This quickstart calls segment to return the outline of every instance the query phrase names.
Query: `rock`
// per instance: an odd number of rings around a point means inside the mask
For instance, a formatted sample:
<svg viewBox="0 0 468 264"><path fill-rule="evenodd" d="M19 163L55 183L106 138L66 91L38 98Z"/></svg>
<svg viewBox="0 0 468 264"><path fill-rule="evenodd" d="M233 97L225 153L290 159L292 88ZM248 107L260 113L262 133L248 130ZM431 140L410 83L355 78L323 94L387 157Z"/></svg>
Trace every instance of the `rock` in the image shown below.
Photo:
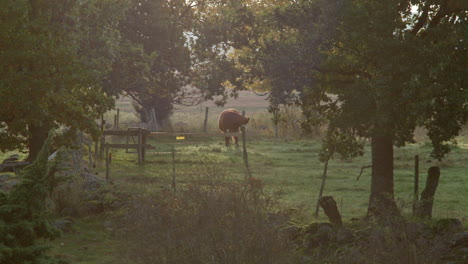
<svg viewBox="0 0 468 264"><path fill-rule="evenodd" d="M457 219L453 218L447 218L445 219L441 219L436 222L433 226L434 231L438 233L449 232L456 232L462 230L463 226L461 221Z"/></svg>
<svg viewBox="0 0 468 264"><path fill-rule="evenodd" d="M386 237L384 230L380 228L373 228L370 232L368 240L371 243L375 245L382 245L385 243Z"/></svg>
<svg viewBox="0 0 468 264"><path fill-rule="evenodd" d="M49 162L50 160L54 160L56 158L58 151L58 150L54 152L48 157Z"/></svg>
<svg viewBox="0 0 468 264"><path fill-rule="evenodd" d="M427 232L429 229L427 225L423 223L411 222L407 222L406 225L406 231L408 239L408 240L413 241L414 241L423 235L426 237L428 235Z"/></svg>
<svg viewBox="0 0 468 264"><path fill-rule="evenodd" d="M328 243L336 241L336 233L333 227L330 223L312 223L303 230L305 234L303 241L303 247L309 250L311 250L319 246L328 244Z"/></svg>
<svg viewBox="0 0 468 264"><path fill-rule="evenodd" d="M106 230L112 231L114 226L114 225L111 221L107 220L103 222L103 225Z"/></svg>
<svg viewBox="0 0 468 264"><path fill-rule="evenodd" d="M52 222L51 223L52 226L58 229L64 233L68 233L73 231L73 229L72 225L73 225L72 221L71 221L67 219L63 219L61 220L56 220Z"/></svg>
<svg viewBox="0 0 468 264"><path fill-rule="evenodd" d="M102 186L105 184L105 180L95 175L88 173L81 173L81 177L82 176L84 181L83 184L83 190L87 192L97 192L101 186Z"/></svg>
<svg viewBox="0 0 468 264"><path fill-rule="evenodd" d="M116 210L122 208L124 206L124 202L116 200L117 201L112 201L109 207L113 210Z"/></svg>
<svg viewBox="0 0 468 264"><path fill-rule="evenodd" d="M77 209L76 208L66 207L64 208L60 211L60 215L66 217L75 217L79 216L79 213Z"/></svg>
<svg viewBox="0 0 468 264"><path fill-rule="evenodd" d="M0 175L0 183L3 182L7 181L9 180L11 176L8 174L4 174Z"/></svg>
<svg viewBox="0 0 468 264"><path fill-rule="evenodd" d="M450 243L450 246L451 248L462 247L468 248L468 232L462 232L460 233L456 233L453 237Z"/></svg>
<svg viewBox="0 0 468 264"><path fill-rule="evenodd" d="M319 243L322 244L327 244L331 242L335 242L336 240L336 233L332 225L328 223L323 223L319 224L316 236L317 239L319 239Z"/></svg>
<svg viewBox="0 0 468 264"><path fill-rule="evenodd" d="M315 249L313 248L317 248L320 244L318 240L313 235L309 233L310 234L306 234L303 240L302 247L309 251Z"/></svg>
<svg viewBox="0 0 468 264"><path fill-rule="evenodd" d="M80 212L84 212L86 214L93 214L100 213L104 212L102 203L99 201L89 201L82 203L82 204L79 209Z"/></svg>
<svg viewBox="0 0 468 264"><path fill-rule="evenodd" d="M345 228L341 228L337 231L336 238L337 243L343 244L352 242L354 239L354 233L349 229Z"/></svg>
<svg viewBox="0 0 468 264"><path fill-rule="evenodd" d="M0 190L5 191L3 192L8 192L12 190L14 187L14 186L18 184L18 181L14 180L11 180L6 182L0 183Z"/></svg>
<svg viewBox="0 0 468 264"><path fill-rule="evenodd" d="M444 263L468 263L468 232L461 232L455 234L450 242L450 249L448 253L441 259L445 261Z"/></svg>
<svg viewBox="0 0 468 264"><path fill-rule="evenodd" d="M8 158L3 161L2 164L6 164L13 163L17 162L19 159L19 155L15 154L13 155L12 155Z"/></svg>
<svg viewBox="0 0 468 264"><path fill-rule="evenodd" d="M297 226L286 226L288 227L281 228L279 231L279 235L289 241L295 240L296 238L300 236L301 232L301 228Z"/></svg>

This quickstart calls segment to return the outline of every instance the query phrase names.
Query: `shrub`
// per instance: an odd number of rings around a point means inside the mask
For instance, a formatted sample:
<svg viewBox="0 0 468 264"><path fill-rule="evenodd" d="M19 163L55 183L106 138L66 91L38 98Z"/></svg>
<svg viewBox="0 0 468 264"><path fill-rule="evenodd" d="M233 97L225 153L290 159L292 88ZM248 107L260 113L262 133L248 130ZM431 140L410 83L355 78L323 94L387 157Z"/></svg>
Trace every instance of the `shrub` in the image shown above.
<svg viewBox="0 0 468 264"><path fill-rule="evenodd" d="M58 235L58 231L51 227L46 219L45 210L46 207L45 202L46 196L55 184L54 173L54 166L50 166L47 159L53 136L49 135L36 160L30 165L25 168L21 173L22 181L8 194L0 192L0 263L53 263L55 260L47 256L46 252L49 247L35 242L39 239L52 239Z"/></svg>
<svg viewBox="0 0 468 264"><path fill-rule="evenodd" d="M367 264L383 264L400 263L417 264L446 263L442 260L450 253L449 242L451 237L456 230L450 230L446 228L442 231L425 223L408 221L403 218L388 219L385 224L367 220L355 223L346 228L337 228L327 231L325 238L320 232L320 228L310 228L318 225L312 224L303 229L302 233L296 241L297 244L302 244L302 250L308 257L311 263Z"/></svg>
<svg viewBox="0 0 468 264"><path fill-rule="evenodd" d="M290 263L293 259L290 254L289 245L280 239L276 226L270 219L273 214L272 207L274 199L264 193L259 179L251 179L238 183L228 182L223 173L216 169L206 168L192 172L190 183L182 187L178 186L178 192L162 191L137 197L133 201L127 215L123 220L122 234L128 242L122 251L125 259L138 263Z"/></svg>

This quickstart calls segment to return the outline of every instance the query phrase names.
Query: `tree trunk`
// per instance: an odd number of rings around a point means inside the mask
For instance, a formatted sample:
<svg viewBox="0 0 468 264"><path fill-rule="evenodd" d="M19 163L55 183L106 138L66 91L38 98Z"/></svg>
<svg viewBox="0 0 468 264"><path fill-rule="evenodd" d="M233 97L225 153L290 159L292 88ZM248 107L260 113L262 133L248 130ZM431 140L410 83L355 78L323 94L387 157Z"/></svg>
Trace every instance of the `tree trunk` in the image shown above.
<svg viewBox="0 0 468 264"><path fill-rule="evenodd" d="M325 213L328 217L331 223L334 225L338 226L342 226L342 219L340 214L337 208L337 204L332 196L324 196L319 199L320 206L322 207Z"/></svg>
<svg viewBox="0 0 468 264"><path fill-rule="evenodd" d="M436 190L437 189L440 175L440 171L439 167L434 166L429 168L425 188L421 194L421 198L418 207L417 205L416 216L422 218L432 218L432 213L433 203Z"/></svg>
<svg viewBox="0 0 468 264"><path fill-rule="evenodd" d="M26 160L31 162L35 160L41 149L43 144L47 138L48 136L49 131L48 127L44 126L29 125L29 130L29 135L30 133L28 145L29 150L29 154Z"/></svg>
<svg viewBox="0 0 468 264"><path fill-rule="evenodd" d="M368 215L380 217L381 216L399 214L394 201L393 164L393 141L391 137L386 135L379 135L377 136L373 136L371 140L372 150L372 172L371 189L370 200L368 210Z"/></svg>

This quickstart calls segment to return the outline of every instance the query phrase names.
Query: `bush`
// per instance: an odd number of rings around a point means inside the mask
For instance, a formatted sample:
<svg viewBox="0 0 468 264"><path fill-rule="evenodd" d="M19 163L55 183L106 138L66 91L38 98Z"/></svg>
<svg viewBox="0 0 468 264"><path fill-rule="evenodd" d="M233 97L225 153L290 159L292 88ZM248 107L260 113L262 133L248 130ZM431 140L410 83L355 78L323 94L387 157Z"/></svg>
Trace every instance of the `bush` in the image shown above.
<svg viewBox="0 0 468 264"><path fill-rule="evenodd" d="M56 260L46 255L49 246L37 244L37 240L42 239L52 239L59 235L59 231L51 227L46 218L46 207L45 200L47 195L56 183L54 176L54 165L48 164L49 151L53 137L51 132L35 161L24 169L21 174L22 181L16 185L10 193L4 193L0 191L0 263L28 263L32 264L49 263L56 263Z"/></svg>
<svg viewBox="0 0 468 264"><path fill-rule="evenodd" d="M136 197L133 201L127 214L122 223L122 234L128 242L122 251L124 259L137 263L290 263L293 259L290 254L289 245L280 239L276 226L270 219L273 214L272 207L274 200L263 192L261 181L257 179L250 179L240 183L231 183L226 180L223 173L218 170L210 168L206 168L192 173L190 184L178 189L177 193L168 190Z"/></svg>
<svg viewBox="0 0 468 264"><path fill-rule="evenodd" d="M401 218L387 219L387 223L383 224L367 220L351 224L347 227L321 228L324 224L314 223L302 229L302 234L294 241L302 247L302 251L307 255L311 263L362 264L384 264L399 263L418 264L445 263L444 259L450 254L450 240L457 229L451 230L447 226L457 226L446 221L439 221L433 226L420 222L411 222Z"/></svg>

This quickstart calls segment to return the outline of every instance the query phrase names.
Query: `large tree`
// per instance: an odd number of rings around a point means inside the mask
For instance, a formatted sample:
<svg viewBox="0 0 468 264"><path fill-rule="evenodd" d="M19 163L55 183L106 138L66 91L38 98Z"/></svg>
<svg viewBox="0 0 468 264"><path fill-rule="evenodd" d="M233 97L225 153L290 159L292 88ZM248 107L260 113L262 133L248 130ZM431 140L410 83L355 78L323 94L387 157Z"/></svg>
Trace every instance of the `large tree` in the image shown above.
<svg viewBox="0 0 468 264"><path fill-rule="evenodd" d="M105 89L103 85L104 76L109 70L116 55L116 49L119 42L119 34L116 28L125 8L125 1L117 0L86 0L82 1L70 0L65 1L53 0L22 0L18 1L4 0L0 4L0 150L21 148L25 146L29 149L29 160L33 160L40 149L50 129L59 126L66 126L79 129L94 134L98 131L94 121L104 112L113 106L113 91Z"/></svg>
<svg viewBox="0 0 468 264"><path fill-rule="evenodd" d="M335 152L349 158L363 153L364 139L370 139L372 147L372 175L369 213L375 215L395 212L393 176L393 148L414 142L414 129L419 126L425 127L434 147L433 156L441 159L449 150L449 141L453 140L467 120L468 112L468 94L466 90L466 46L464 38L467 34L466 14L467 8L463 1L380 1L364 0L346 1L342 0L290 1L279 1L265 0L263 12L254 13L256 17L247 29L260 26L260 32L247 42L242 43L232 51L237 65L244 70L243 81L256 79L268 84L272 98L284 98L301 105L307 118L305 125L327 123L328 129L323 144L324 158Z"/></svg>
<svg viewBox="0 0 468 264"><path fill-rule="evenodd" d="M192 89L186 89L191 82L193 66L190 45L190 33L193 28L196 8L206 1L195 1L175 0L171 1L161 0L131 0L129 9L126 13L125 21L119 26L124 42L120 52L121 56L114 64L114 70L111 74L109 80L112 85L123 91L136 102L135 107L143 121L147 121L150 111L154 108L157 121L161 122L169 117L173 109L174 105L190 103Z"/></svg>

